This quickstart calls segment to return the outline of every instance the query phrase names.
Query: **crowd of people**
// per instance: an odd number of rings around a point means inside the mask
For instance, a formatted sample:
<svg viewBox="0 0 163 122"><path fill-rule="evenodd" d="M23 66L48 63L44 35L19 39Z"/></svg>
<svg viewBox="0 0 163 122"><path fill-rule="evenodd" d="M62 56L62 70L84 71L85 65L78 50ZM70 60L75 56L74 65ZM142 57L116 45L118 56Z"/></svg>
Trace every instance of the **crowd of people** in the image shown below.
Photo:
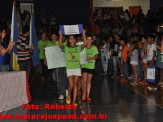
<svg viewBox="0 0 163 122"><path fill-rule="evenodd" d="M106 55L108 62L108 71L103 73L111 77L118 78L120 75L121 83L125 83L129 82L134 85L140 84L147 87L156 89L158 84L162 87L163 85L163 63L161 57L161 53L162 35L163 37L161 22L155 20L162 19L160 13L155 11L153 12L149 11L147 15L144 15L142 10L135 16L131 16L128 10L123 11L118 19L113 17L110 12L106 13L102 13L101 10L96 10L94 17L94 26L92 32L91 29L86 26L84 30L82 35L74 35L66 36L61 33L58 28L56 24L56 19L54 14L52 13L50 27L46 22L45 14L40 15L42 18L37 28L39 32L38 33L38 37L40 37L38 43L39 58L42 69L40 76L40 78L43 84L51 77L58 90L59 98L61 100L66 98L66 101L69 105L71 102L71 92L73 92L73 98L72 103L76 104L76 98L77 94L81 94L83 101L87 100L90 101L91 80L95 70L95 63L99 56L100 49L106 49ZM9 28L5 25L0 31L0 72L9 71L9 53L15 44L17 48L18 61L19 65L21 71L27 71L29 77L31 66L30 62L31 60L31 54L34 46L29 47L29 23L30 17L29 13L25 11L23 15L21 15L23 24L22 33L18 39L16 43L9 41ZM45 54L45 48L53 46L59 46L65 54L66 60L66 67L59 68L55 68L51 70L47 70L47 62ZM149 83L147 79L147 67L155 68L156 74L155 82ZM80 53L83 49L86 51L88 64L80 65Z"/></svg>
<svg viewBox="0 0 163 122"><path fill-rule="evenodd" d="M91 80L94 72L95 66L95 61L98 57L98 50L96 46L92 44L93 40L93 36L89 35L86 36L86 32L83 28L83 34L81 35L72 35L68 36L62 35L61 31L57 32L57 31L51 33L49 39L46 32L42 32L41 34L41 38L38 42L38 53L40 61L40 63L42 67L42 71L40 75L40 78L43 83L47 82L49 76L52 76L52 80L56 84L58 91L60 101L61 100L65 99L65 97L68 104L72 103L76 105L77 105L76 100L77 93L81 92L81 88L82 90L82 100L86 100L90 101L91 99L90 95L91 85ZM22 29L22 33L19 37L15 43L14 42L10 42L10 44L5 46L2 45L6 34L5 31L1 33L2 38L0 49L1 54L0 58L3 59L7 60L2 62L0 66L1 68L5 66L9 57L8 53L13 47L15 44L17 51L17 59L19 66L19 70L22 71L26 71L28 75L28 79L30 77L31 63L31 58L33 49L34 49L32 45L30 48L29 41L29 26L25 25ZM55 68L51 70L47 70L47 62L45 54L45 48L47 47L51 47L53 46L59 46L65 54L66 62L66 67L59 68ZM80 62L80 52L82 51L84 50L86 51L87 59L86 59L88 63L86 64L81 65ZM9 62L7 63L8 68L6 69L1 70L2 72L7 71L9 71ZM71 103L71 100L71 92L73 92L73 99ZM81 76L83 76L83 78L81 81ZM79 80L79 76L80 78L80 82L78 82ZM80 90L79 88L78 86L80 86Z"/></svg>
<svg viewBox="0 0 163 122"><path fill-rule="evenodd" d="M104 36L117 33L124 36L128 36L134 33L135 34L140 34L140 35L153 33L154 32L157 25L162 24L163 18L163 10L160 8L159 10L153 9L155 10L149 10L146 15L144 14L142 9L140 9L137 15L134 15L130 14L128 10L122 11L118 17L114 17L112 13L107 9L101 9L103 8L98 9L95 9L94 16L94 24L95 22L94 29L94 34ZM97 31L96 29L97 27Z"/></svg>
<svg viewBox="0 0 163 122"><path fill-rule="evenodd" d="M38 44L39 52L39 56L42 67L42 69L41 80L45 82L48 77L47 70L47 62L44 48L47 47L58 46L65 52L66 62L66 67L52 69L51 73L53 82L57 85L58 90L59 94L59 99L64 99L67 95L66 101L69 105L71 102L71 93L73 90L73 99L72 103L76 104L76 98L77 94L81 94L81 88L82 90L82 100L86 100L90 101L92 99L90 98L91 80L94 72L95 66L95 61L98 57L98 50L96 46L92 44L93 40L93 38L90 34L86 36L86 32L84 29L82 35L72 35L68 36L62 35L61 31L59 31L59 36L57 32L53 32L50 37L51 41L47 40L47 36L45 32L42 32L41 36L41 40L39 40ZM80 65L80 53L84 48L85 50L87 55L87 59L88 63Z"/></svg>
<svg viewBox="0 0 163 122"><path fill-rule="evenodd" d="M139 83L144 86L146 86L150 89L153 88L155 89L158 84L162 86L162 67L161 54L162 32L163 17L162 14L163 12L161 8L158 10L152 10L154 11L149 10L147 14L144 14L142 9L140 9L137 15L131 15L128 10L122 11L118 18L114 18L111 12L110 12L105 9L96 9L94 13L94 23L93 33L96 38L96 43L103 41L101 48L107 49L106 53L108 61L108 72L103 74L109 74L109 76L117 77L119 74L121 77L121 82L130 82L135 85ZM151 83L147 82L147 67L155 67L156 74L155 75L155 82ZM111 67L114 66L114 68Z"/></svg>
<svg viewBox="0 0 163 122"><path fill-rule="evenodd" d="M153 88L157 88L158 84L162 86L163 84L163 80L162 78L163 74L162 69L163 63L161 57L161 51L162 37L162 33L156 33L158 34L140 35L142 36L135 34L130 36L129 41L125 38L119 35L120 34L116 34L113 36L109 36L107 40L103 40L104 45L103 48L107 50L106 51L108 62L108 72L104 74L104 75L108 74L113 77L117 77L119 74L121 77L121 83L125 83L130 81L131 84L136 85L139 83L144 86ZM148 66L150 68L155 68L155 73L156 71L155 78L155 82L151 83L147 82L147 70ZM114 68L111 67L114 66Z"/></svg>

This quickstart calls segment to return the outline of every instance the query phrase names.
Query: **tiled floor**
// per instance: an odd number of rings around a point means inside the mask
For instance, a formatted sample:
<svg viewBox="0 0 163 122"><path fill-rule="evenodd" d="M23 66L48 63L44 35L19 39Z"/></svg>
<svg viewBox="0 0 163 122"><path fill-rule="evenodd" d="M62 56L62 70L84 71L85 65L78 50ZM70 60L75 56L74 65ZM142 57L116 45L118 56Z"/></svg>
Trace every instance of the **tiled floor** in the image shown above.
<svg viewBox="0 0 163 122"><path fill-rule="evenodd" d="M59 120L64 122L68 121L69 122L104 122L102 121L111 122L163 122L163 89L158 89L157 91L149 92L147 89L140 86L132 86L128 84L121 84L118 79L113 79L106 76L101 76L98 72L94 77L92 81L92 88L91 93L92 101L90 102L82 102L80 97L77 98L78 104L77 110L44 110L46 109L38 110L22 110L21 107L16 108L9 111L3 112L2 114L42 114L48 113L49 114L72 114L77 113L78 116L82 114L92 114L99 115L99 113L105 114L109 115L108 116L107 120L87 120L89 119L81 120ZM60 102L57 98L57 92L54 88L53 86L48 86L42 87L38 85L37 85L30 87L32 98L32 102L29 104L45 105L46 103L53 104L57 104L55 103L66 105L65 100L61 101ZM44 120L13 120L10 122L47 122ZM9 122L9 120L0 120L0 122ZM48 122L53 122L58 120L48 120Z"/></svg>

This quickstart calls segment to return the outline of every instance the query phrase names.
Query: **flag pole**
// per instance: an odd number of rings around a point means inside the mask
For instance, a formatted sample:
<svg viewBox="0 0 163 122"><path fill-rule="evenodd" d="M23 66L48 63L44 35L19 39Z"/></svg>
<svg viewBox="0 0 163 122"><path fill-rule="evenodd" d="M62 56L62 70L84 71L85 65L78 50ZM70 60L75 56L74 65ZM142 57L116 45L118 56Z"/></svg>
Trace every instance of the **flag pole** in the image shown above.
<svg viewBox="0 0 163 122"><path fill-rule="evenodd" d="M30 25L30 31L29 29L30 34L29 47L30 49L32 46L32 14L31 12Z"/></svg>

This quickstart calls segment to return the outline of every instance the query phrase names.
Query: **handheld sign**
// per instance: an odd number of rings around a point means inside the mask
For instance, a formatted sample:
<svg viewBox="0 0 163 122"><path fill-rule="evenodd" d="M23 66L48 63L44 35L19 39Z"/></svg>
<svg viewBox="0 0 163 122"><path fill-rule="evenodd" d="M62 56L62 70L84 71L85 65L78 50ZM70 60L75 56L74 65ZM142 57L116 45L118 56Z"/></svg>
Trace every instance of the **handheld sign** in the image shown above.
<svg viewBox="0 0 163 122"><path fill-rule="evenodd" d="M45 48L45 54L46 56L48 69L50 69L64 67L66 66L65 61L65 54L63 53L59 47L60 46L51 46L53 47L49 47Z"/></svg>
<svg viewBox="0 0 163 122"><path fill-rule="evenodd" d="M79 25L60 25L60 29L63 35L71 35L82 34L83 32L83 25L81 24L77 24Z"/></svg>
<svg viewBox="0 0 163 122"><path fill-rule="evenodd" d="M101 57L103 69L104 73L107 73L108 63L107 50L105 49L101 49Z"/></svg>
<svg viewBox="0 0 163 122"><path fill-rule="evenodd" d="M161 53L161 62L163 62L163 53Z"/></svg>
<svg viewBox="0 0 163 122"><path fill-rule="evenodd" d="M84 49L81 53L80 51L80 64L84 64L89 63L85 60L87 60L87 55L86 54L85 47ZM84 42L80 42L76 43L76 45L80 46L84 44Z"/></svg>
<svg viewBox="0 0 163 122"><path fill-rule="evenodd" d="M88 63L86 59L87 59L87 57L85 49L80 53L80 64L87 64Z"/></svg>
<svg viewBox="0 0 163 122"><path fill-rule="evenodd" d="M154 66L151 68L148 64L147 69L147 81L151 83L155 83L155 66Z"/></svg>

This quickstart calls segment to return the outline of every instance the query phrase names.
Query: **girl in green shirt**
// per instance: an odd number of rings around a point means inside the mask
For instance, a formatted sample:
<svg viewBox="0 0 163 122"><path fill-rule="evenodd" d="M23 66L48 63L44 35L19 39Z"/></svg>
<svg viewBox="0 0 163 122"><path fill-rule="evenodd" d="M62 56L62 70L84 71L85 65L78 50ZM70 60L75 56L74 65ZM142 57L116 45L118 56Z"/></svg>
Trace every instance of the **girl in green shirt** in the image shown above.
<svg viewBox="0 0 163 122"><path fill-rule="evenodd" d="M67 104L70 104L71 102L71 93L73 89L73 101L72 103L76 105L77 105L76 103L77 89L77 85L79 77L80 75L81 77L80 61L80 53L84 48L86 45L86 41L85 30L83 30L83 34L84 44L80 46L76 46L76 39L74 35L72 35L68 36L67 45L62 45L62 34L60 30L59 32L60 36L59 43L59 47L65 52L66 66L66 70L69 84L68 91L68 95L66 99Z"/></svg>
<svg viewBox="0 0 163 122"><path fill-rule="evenodd" d="M91 36L87 36L86 41L87 39L87 45L85 49L87 55L87 59L88 63L82 65L82 72L83 80L82 99L83 101L87 99L87 101L90 101L91 100L90 96L91 82L95 67L95 61L98 57L99 52L98 51L98 50L96 46L92 45L93 39L93 37Z"/></svg>

